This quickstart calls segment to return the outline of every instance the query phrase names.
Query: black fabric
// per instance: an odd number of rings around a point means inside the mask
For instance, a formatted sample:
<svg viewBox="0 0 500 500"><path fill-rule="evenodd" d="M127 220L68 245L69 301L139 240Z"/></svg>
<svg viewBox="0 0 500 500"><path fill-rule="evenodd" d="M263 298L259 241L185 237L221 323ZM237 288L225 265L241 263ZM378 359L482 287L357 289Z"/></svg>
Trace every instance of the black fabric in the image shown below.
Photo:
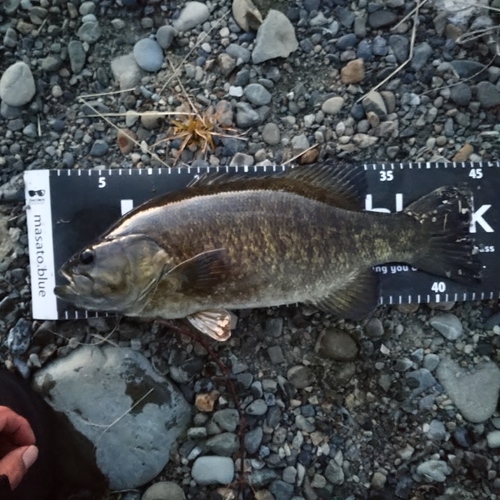
<svg viewBox="0 0 500 500"><path fill-rule="evenodd" d="M7 494L11 493L11 489L9 480L7 476L5 475L0 475L0 499L4 498Z"/></svg>
<svg viewBox="0 0 500 500"><path fill-rule="evenodd" d="M39 450L39 455L37 460L30 468L20 484L14 491L10 492L10 487L6 488L1 478L6 476L0 476L0 500L47 500L54 481L54 452L51 445L53 432L52 412L48 406L28 385L25 381L4 369L0 369L0 406L5 406L27 419L35 435L37 446Z"/></svg>

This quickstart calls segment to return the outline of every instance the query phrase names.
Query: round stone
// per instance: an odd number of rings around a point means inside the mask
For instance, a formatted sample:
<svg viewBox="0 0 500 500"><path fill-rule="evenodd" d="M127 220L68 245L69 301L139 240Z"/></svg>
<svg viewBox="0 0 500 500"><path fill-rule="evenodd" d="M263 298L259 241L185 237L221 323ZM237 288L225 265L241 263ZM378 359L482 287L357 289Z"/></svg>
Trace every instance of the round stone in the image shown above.
<svg viewBox="0 0 500 500"><path fill-rule="evenodd" d="M162 49L156 41L149 38L145 38L140 40L134 45L133 54L136 61L139 67L146 71L155 72L159 70L163 63L163 54Z"/></svg>
<svg viewBox="0 0 500 500"><path fill-rule="evenodd" d="M321 109L326 114L335 114L339 113L344 103L344 99L340 96L336 96L328 99L324 102Z"/></svg>
<svg viewBox="0 0 500 500"><path fill-rule="evenodd" d="M323 331L318 338L315 349L318 355L325 358L340 361L352 361L357 357L359 349L351 335L344 331L333 328L330 328Z"/></svg>
<svg viewBox="0 0 500 500"><path fill-rule="evenodd" d="M162 481L152 485L146 490L140 500L185 500L185 495L181 487L177 484L173 482L167 481Z"/></svg>
<svg viewBox="0 0 500 500"><path fill-rule="evenodd" d="M171 45L176 34L176 29L171 26L166 25L160 27L157 31L156 35L156 39L158 43L162 49L168 49Z"/></svg>
<svg viewBox="0 0 500 500"><path fill-rule="evenodd" d="M234 477L234 463L232 459L228 457L208 456L204 456L196 459L191 470L191 475L195 482L201 485L224 484L228 484L232 482Z"/></svg>
<svg viewBox="0 0 500 500"><path fill-rule="evenodd" d="M279 144L280 140L280 130L278 126L274 123L267 123L264 127L262 133L262 138L265 143L269 145L275 145Z"/></svg>
<svg viewBox="0 0 500 500"><path fill-rule="evenodd" d="M10 66L3 74L0 80L0 99L6 104L10 106L22 106L26 104L32 99L35 94L35 82L31 71L29 67L26 63L20 61Z"/></svg>

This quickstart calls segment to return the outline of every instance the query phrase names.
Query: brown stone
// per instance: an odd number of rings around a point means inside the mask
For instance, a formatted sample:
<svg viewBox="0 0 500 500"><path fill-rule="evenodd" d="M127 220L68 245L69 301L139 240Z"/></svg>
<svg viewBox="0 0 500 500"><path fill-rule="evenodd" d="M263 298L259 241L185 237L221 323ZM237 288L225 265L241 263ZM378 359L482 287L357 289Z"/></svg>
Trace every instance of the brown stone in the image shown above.
<svg viewBox="0 0 500 500"><path fill-rule="evenodd" d="M125 129L119 129L117 135L117 142L120 150L123 155L130 153L133 149L137 138L136 134L132 131L128 129L124 128Z"/></svg>
<svg viewBox="0 0 500 500"><path fill-rule="evenodd" d="M220 395L219 391L214 390L208 393L201 393L196 395L195 404L196 408L201 412L209 412L213 411L215 403L218 399Z"/></svg>
<svg viewBox="0 0 500 500"><path fill-rule="evenodd" d="M468 160L470 156L473 152L473 146L467 143L460 148L453 158L452 161L457 162L463 162Z"/></svg>
<svg viewBox="0 0 500 500"><path fill-rule="evenodd" d="M362 81L365 75L364 64L364 60L360 58L347 62L349 63L341 69L341 81L345 84L349 84L358 83Z"/></svg>
<svg viewBox="0 0 500 500"><path fill-rule="evenodd" d="M298 159L298 163L301 164L309 164L315 162L319 154L319 152L318 148L313 148L303 153Z"/></svg>

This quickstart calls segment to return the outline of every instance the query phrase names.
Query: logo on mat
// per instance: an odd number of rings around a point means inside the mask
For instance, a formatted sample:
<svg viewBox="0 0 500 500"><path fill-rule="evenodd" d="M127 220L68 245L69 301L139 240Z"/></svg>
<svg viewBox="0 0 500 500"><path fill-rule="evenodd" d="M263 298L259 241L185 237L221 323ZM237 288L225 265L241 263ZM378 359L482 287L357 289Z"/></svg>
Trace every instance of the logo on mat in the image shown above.
<svg viewBox="0 0 500 500"><path fill-rule="evenodd" d="M45 202L45 192L44 188L39 190L28 190L28 195L30 199L30 203L35 204L40 204Z"/></svg>

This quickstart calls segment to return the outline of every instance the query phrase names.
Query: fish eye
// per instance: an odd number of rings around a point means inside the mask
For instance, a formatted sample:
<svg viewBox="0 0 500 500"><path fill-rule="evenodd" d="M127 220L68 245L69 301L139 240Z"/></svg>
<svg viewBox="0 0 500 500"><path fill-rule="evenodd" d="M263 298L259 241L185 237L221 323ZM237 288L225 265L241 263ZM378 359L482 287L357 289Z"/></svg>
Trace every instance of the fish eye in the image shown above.
<svg viewBox="0 0 500 500"><path fill-rule="evenodd" d="M87 265L91 264L94 260L94 252L91 250L83 250L80 254L79 259L82 264Z"/></svg>

